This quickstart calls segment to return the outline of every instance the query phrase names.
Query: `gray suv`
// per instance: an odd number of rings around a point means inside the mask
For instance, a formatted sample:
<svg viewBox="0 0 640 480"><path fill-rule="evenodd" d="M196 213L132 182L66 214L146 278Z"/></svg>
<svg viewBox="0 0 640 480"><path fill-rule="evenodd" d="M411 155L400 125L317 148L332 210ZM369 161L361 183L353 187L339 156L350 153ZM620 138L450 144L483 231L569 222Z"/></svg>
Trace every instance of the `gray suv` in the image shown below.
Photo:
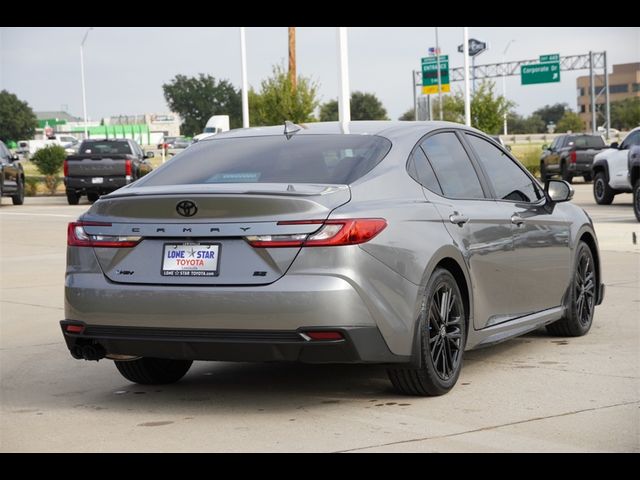
<svg viewBox="0 0 640 480"><path fill-rule="evenodd" d="M544 188L503 148L478 130L447 122L327 122L300 126L288 123L284 126L229 131L201 141L135 183L101 198L76 221L69 224L63 334L72 357L85 360L112 359L120 373L133 382L152 384L175 382L185 375L194 360L247 361L296 361L314 363L376 363L386 365L392 383L399 392L415 395L444 395L458 380L465 350L487 346L544 326L555 336L580 336L590 331L595 307L604 297L596 236L590 219L582 209L569 202L573 192L567 181L550 180Z"/></svg>

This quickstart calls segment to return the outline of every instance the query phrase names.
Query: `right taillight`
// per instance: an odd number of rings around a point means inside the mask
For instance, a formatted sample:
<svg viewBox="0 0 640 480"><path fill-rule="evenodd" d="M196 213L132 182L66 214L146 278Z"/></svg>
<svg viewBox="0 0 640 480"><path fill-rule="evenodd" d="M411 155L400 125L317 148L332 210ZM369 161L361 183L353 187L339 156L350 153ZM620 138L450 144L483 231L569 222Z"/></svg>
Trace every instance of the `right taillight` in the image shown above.
<svg viewBox="0 0 640 480"><path fill-rule="evenodd" d="M297 225L320 224L321 226L316 232L309 234L269 235L247 236L246 239L253 247L260 248L304 247L319 247L353 245L368 242L388 226L386 220L378 218L365 218L363 219L353 219L301 221L294 221L278 222L279 225Z"/></svg>
<svg viewBox="0 0 640 480"><path fill-rule="evenodd" d="M111 223L83 222L70 222L68 225L67 246L84 247L121 248L128 248L136 246L143 237L137 236L121 236L113 235L91 234L87 233L84 227L90 227L103 226L110 227Z"/></svg>

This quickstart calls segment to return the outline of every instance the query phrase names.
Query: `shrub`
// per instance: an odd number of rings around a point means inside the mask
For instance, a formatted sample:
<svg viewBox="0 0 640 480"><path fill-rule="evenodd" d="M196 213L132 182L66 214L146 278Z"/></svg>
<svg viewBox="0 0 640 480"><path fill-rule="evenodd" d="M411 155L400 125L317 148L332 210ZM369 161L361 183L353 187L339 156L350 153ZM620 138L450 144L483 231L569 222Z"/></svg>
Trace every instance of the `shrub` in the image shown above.
<svg viewBox="0 0 640 480"><path fill-rule="evenodd" d="M66 155L64 148L58 145L51 146L48 146L37 151L30 160L37 168L39 172L45 176L45 184L51 195L55 193L60 180L56 175L59 172L63 165Z"/></svg>
<svg viewBox="0 0 640 480"><path fill-rule="evenodd" d="M40 181L37 177L33 177L29 176L30 177L25 177L25 195L28 196L35 196L37 193L38 187L38 183L39 185Z"/></svg>

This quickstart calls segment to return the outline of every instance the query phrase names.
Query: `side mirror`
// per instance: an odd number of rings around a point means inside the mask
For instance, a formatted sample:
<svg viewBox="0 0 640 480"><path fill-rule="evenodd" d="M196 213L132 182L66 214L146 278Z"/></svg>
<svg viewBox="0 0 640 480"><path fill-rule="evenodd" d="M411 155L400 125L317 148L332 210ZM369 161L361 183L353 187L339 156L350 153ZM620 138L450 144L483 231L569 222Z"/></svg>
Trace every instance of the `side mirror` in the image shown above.
<svg viewBox="0 0 640 480"><path fill-rule="evenodd" d="M155 152L149 151L147 153L146 151L144 158L154 158L155 154L153 153Z"/></svg>
<svg viewBox="0 0 640 480"><path fill-rule="evenodd" d="M11 155L9 158L9 162L12 163L19 160L19 157L16 155Z"/></svg>
<svg viewBox="0 0 640 480"><path fill-rule="evenodd" d="M549 145L547 144L543 144L542 146L542 150L544 151L549 149Z"/></svg>
<svg viewBox="0 0 640 480"><path fill-rule="evenodd" d="M545 186L545 191L552 202L557 203L569 201L573 198L574 190L571 185L567 182L563 180L549 180Z"/></svg>
<svg viewBox="0 0 640 480"><path fill-rule="evenodd" d="M618 149L619 147L619 143L617 142L613 142L612 144L611 142L610 148L613 148Z"/></svg>

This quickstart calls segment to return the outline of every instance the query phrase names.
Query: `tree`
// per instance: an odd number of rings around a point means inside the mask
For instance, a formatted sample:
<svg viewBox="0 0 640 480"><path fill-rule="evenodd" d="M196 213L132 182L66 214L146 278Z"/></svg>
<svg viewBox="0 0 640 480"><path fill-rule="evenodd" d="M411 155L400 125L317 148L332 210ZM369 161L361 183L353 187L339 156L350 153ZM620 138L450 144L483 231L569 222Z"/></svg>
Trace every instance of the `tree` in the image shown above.
<svg viewBox="0 0 640 480"><path fill-rule="evenodd" d="M253 88L249 92L250 122L255 126L284 124L285 120L297 123L314 122L313 112L320 102L316 98L319 85L308 78L301 76L297 76L297 85L294 89L288 74L282 66L276 65L272 71L273 75L261 82L261 90L257 93Z"/></svg>
<svg viewBox="0 0 640 480"><path fill-rule="evenodd" d="M575 132L579 132L584 131L585 127L584 121L580 117L578 114L570 110L566 110L564 114L561 119L557 123L555 131L559 133Z"/></svg>
<svg viewBox="0 0 640 480"><path fill-rule="evenodd" d="M542 118L539 114L534 113L525 119L525 133L546 133L546 124Z"/></svg>
<svg viewBox="0 0 640 480"><path fill-rule="evenodd" d="M446 121L465 124L464 111L464 98L462 92L459 91L451 95L443 95L442 99L443 111L443 120ZM438 98L432 98L433 105L432 109L434 117L439 119L439 107L440 103Z"/></svg>
<svg viewBox="0 0 640 480"><path fill-rule="evenodd" d="M356 91L350 95L350 102L351 120L357 121L360 120L388 120L387 113L385 108L375 94ZM320 107L320 121L338 121L338 104L337 100L331 100Z"/></svg>
<svg viewBox="0 0 640 480"><path fill-rule="evenodd" d="M57 175L62 167L66 156L65 148L59 145L50 145L36 151L34 155L32 156L31 161L37 168L39 172L45 176L45 183L50 193L53 194L56 192L57 186L60 180Z"/></svg>
<svg viewBox="0 0 640 480"><path fill-rule="evenodd" d="M568 104L564 103L557 103L553 105L546 105L540 108L533 112L533 114L537 114L541 118L545 125L552 123L557 124L563 116L565 112L569 109Z"/></svg>
<svg viewBox="0 0 640 480"><path fill-rule="evenodd" d="M16 141L33 137L37 123L37 118L29 105L25 102L19 100L17 96L5 90L0 91L0 139L6 143L10 141Z"/></svg>
<svg viewBox="0 0 640 480"><path fill-rule="evenodd" d="M629 130L640 125L640 97L633 97L610 103L611 110L610 114L611 120L611 127L621 130Z"/></svg>
<svg viewBox="0 0 640 480"><path fill-rule="evenodd" d="M183 120L181 127L181 133L188 136L192 136L202 132L209 118L214 115L230 115L230 128L236 128L242 126L241 109L241 94L227 79L218 81L210 75L199 74L198 77L188 77L184 75L178 75L168 83L162 85L164 96L170 110L180 115Z"/></svg>
<svg viewBox="0 0 640 480"><path fill-rule="evenodd" d="M410 109L403 113L398 119L398 120L405 121L414 121L415 119L415 112L414 108L410 108Z"/></svg>

